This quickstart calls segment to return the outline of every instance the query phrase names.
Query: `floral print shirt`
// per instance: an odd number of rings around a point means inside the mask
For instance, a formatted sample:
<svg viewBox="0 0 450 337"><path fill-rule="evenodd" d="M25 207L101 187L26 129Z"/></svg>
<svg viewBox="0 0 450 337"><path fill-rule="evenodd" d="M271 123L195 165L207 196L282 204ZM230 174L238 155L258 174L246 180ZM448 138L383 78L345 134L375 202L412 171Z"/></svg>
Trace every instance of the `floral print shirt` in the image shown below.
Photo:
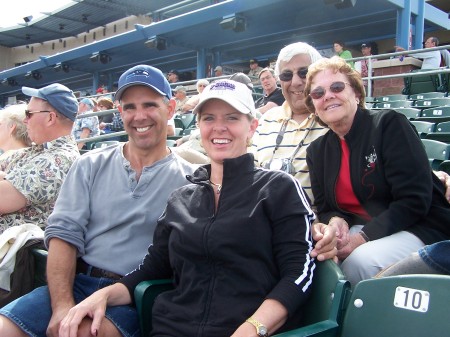
<svg viewBox="0 0 450 337"><path fill-rule="evenodd" d="M63 136L53 141L19 150L0 163L0 171L6 172L5 179L11 183L27 200L27 206L17 212L5 214L0 214L0 234L9 227L26 223L33 223L43 228L46 226L48 217L52 211L62 184L72 164L80 155L75 141L72 136Z"/></svg>
<svg viewBox="0 0 450 337"><path fill-rule="evenodd" d="M100 135L99 122L98 116L91 116L93 117L77 118L75 121L73 125L72 133L77 141L79 138L80 140L80 136L84 128L89 128L90 132L88 137L91 137Z"/></svg>

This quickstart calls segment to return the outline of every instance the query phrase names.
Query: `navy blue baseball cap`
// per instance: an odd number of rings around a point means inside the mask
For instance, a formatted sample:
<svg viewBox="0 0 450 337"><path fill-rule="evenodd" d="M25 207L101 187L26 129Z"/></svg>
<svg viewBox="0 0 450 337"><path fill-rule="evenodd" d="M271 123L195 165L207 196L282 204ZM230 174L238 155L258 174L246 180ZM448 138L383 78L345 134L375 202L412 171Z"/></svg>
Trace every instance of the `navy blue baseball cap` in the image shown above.
<svg viewBox="0 0 450 337"><path fill-rule="evenodd" d="M139 85L146 86L154 90L163 96L165 96L169 99L172 98L172 91L170 85L165 76L160 70L154 67L146 65L138 65L128 70L121 75L119 79L118 85L118 89L115 94L115 99L120 101L125 90L132 86Z"/></svg>
<svg viewBox="0 0 450 337"><path fill-rule="evenodd" d="M78 102L72 90L63 85L58 83L54 83L39 89L32 88L28 87L22 87L22 91L25 95L39 98L48 102L57 112L74 121L77 115L78 109Z"/></svg>

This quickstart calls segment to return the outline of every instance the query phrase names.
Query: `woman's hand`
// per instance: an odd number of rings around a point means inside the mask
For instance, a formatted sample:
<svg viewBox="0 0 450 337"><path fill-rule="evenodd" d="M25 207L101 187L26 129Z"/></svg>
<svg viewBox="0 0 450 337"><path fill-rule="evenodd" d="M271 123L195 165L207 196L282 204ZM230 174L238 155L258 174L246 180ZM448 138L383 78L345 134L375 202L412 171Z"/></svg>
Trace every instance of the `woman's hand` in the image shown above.
<svg viewBox="0 0 450 337"><path fill-rule="evenodd" d="M349 235L349 239L347 244L344 246L338 249L337 258L341 261L345 260L353 251L355 249L366 242L362 236L361 234L358 233Z"/></svg>
<svg viewBox="0 0 450 337"><path fill-rule="evenodd" d="M91 332L92 336L97 336L103 317L104 319L107 303L107 296L103 288L96 292L69 310L69 311L65 318L61 321L59 331L59 337L77 337L78 328L84 318L88 317L92 319Z"/></svg>
<svg viewBox="0 0 450 337"><path fill-rule="evenodd" d="M337 237L336 228L327 225L323 223L314 223L312 227L312 234L313 238L316 242L315 246L310 255L320 261L322 261L336 257L337 249L336 251L337 241Z"/></svg>

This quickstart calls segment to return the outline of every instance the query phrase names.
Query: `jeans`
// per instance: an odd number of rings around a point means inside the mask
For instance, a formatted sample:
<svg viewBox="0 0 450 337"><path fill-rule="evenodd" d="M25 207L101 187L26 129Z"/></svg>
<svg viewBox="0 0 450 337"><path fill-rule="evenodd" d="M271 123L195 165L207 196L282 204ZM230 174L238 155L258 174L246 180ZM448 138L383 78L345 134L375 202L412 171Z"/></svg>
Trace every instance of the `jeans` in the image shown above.
<svg viewBox="0 0 450 337"><path fill-rule="evenodd" d="M0 314L7 317L26 333L30 336L35 337L46 337L46 330L52 314L48 287L44 286L36 289L12 302L0 309ZM138 316L135 308L131 306L115 306L113 307L108 307L105 315L125 337L139 337L140 335ZM96 278L81 274L77 274L74 283L74 298L76 303L80 302L97 290L114 283L113 280L106 278Z"/></svg>
<svg viewBox="0 0 450 337"><path fill-rule="evenodd" d="M423 261L432 268L443 274L450 274L450 240L444 240L421 248L418 252Z"/></svg>

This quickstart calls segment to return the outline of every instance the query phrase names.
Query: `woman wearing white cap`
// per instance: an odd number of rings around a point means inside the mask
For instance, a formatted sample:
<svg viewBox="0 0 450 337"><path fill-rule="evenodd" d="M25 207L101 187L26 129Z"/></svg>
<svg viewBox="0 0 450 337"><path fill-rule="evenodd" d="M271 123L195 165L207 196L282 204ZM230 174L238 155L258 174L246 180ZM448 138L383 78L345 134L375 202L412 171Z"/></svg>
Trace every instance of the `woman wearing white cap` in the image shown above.
<svg viewBox="0 0 450 337"><path fill-rule="evenodd" d="M166 208L157 225L153 243L139 268L115 284L100 290L73 308L62 322L59 337L76 336L76 328L84 316L89 315L93 318L91 332L94 336L99 331L106 306L132 303L133 290L140 281L151 279L173 278L175 289L161 294L154 303L152 321L152 336L267 336L281 330L290 328L297 323L310 290L314 260L309 255L312 249L311 226L314 217L300 184L287 173L255 168L252 154L246 154L248 144L258 124L254 117L255 109L251 93L244 84L229 80L220 80L208 86L201 95L199 104L195 107L203 145L211 160L211 164L200 167L192 176L186 176L191 183L175 191L170 197Z"/></svg>

